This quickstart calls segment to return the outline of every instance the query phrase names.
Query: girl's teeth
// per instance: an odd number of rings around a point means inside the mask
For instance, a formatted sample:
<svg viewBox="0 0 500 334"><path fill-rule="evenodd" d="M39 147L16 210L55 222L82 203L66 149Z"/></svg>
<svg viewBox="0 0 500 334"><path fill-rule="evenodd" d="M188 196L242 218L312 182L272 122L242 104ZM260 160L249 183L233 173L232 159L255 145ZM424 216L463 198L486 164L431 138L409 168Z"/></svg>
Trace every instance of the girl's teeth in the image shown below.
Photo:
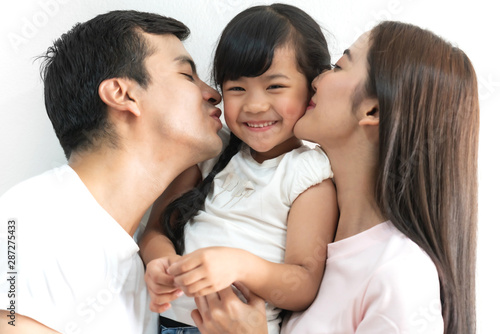
<svg viewBox="0 0 500 334"><path fill-rule="evenodd" d="M265 123L256 124L248 123L246 124L250 127L256 128L260 128L264 127L269 126L275 123L276 122L267 122Z"/></svg>

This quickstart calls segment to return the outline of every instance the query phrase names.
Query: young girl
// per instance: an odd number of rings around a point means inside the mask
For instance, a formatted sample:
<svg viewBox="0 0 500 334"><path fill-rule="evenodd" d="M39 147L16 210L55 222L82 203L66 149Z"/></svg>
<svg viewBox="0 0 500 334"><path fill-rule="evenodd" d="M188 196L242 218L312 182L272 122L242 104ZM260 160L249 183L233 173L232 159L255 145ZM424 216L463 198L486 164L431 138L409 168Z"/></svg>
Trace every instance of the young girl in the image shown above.
<svg viewBox="0 0 500 334"><path fill-rule="evenodd" d="M338 214L336 206L332 205L336 200L329 160L320 148L310 149L294 136L292 130L297 120L304 114L311 96L310 84L314 77L330 67L330 58L326 41L317 23L300 9L288 5L276 4L249 8L235 17L223 31L215 54L214 67L214 78L223 95L225 120L231 132L228 145L216 163L210 161L200 165L203 181L196 187L171 203L162 215L158 213L179 189L191 185L199 172L196 167L186 172L157 202L151 216L148 231L141 243L142 258L148 264L146 278L152 298L152 310L162 311L168 306L167 302L178 296L174 286L182 289L187 296L200 296L224 289L237 280L269 302L266 309L270 333L279 333L280 309L303 310L314 300L322 277L326 255L326 245L332 241ZM162 326L171 328L195 325L189 314L196 306L193 298L183 296L175 301L167 312L163 313ZM160 216L169 241L154 230ZM176 332L165 329L164 333Z"/></svg>

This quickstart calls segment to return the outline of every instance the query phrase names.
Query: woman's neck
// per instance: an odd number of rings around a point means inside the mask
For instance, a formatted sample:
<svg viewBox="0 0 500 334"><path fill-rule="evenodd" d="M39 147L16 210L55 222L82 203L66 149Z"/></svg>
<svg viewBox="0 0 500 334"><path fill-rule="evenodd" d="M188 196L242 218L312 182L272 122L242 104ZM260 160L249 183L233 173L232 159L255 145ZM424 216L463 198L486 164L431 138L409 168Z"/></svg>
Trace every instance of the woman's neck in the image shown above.
<svg viewBox="0 0 500 334"><path fill-rule="evenodd" d="M340 214L338 226L335 238L335 241L347 238L362 232L374 226L386 221L379 207L375 197L376 171L375 164L366 162L370 160L361 158L348 160L342 160L342 154L333 155L331 151L325 150L330 159L334 173L334 178L336 186L338 203ZM346 154L343 156L350 156Z"/></svg>

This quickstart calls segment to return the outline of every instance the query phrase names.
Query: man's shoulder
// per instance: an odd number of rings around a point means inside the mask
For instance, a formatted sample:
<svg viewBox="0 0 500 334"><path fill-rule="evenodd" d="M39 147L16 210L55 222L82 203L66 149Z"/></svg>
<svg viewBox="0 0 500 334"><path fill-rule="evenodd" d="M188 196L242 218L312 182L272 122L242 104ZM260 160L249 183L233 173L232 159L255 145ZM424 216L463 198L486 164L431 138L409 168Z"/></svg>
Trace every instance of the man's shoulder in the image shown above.
<svg viewBox="0 0 500 334"><path fill-rule="evenodd" d="M25 198L34 192L38 190L49 190L53 187L59 184L64 184L72 173L74 173L71 168L67 165L62 165L62 166L48 170L37 175L29 178L15 185L8 190L1 196L0 195L0 200L21 196Z"/></svg>
<svg viewBox="0 0 500 334"><path fill-rule="evenodd" d="M32 177L21 182L11 188L0 197L0 213L9 215L30 212L35 212L38 210L51 210L51 204L60 203L60 199L71 197L71 193L70 189L75 180L74 172L69 166L65 165L60 167L52 169Z"/></svg>

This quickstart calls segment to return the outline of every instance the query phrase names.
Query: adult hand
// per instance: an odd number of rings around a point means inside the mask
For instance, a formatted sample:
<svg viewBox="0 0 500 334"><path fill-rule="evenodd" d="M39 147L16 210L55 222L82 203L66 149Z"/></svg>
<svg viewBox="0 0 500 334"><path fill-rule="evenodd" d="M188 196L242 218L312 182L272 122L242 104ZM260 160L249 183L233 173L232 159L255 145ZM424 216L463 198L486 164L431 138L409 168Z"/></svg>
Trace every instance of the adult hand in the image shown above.
<svg viewBox="0 0 500 334"><path fill-rule="evenodd" d="M195 298L195 301L198 308L192 311L191 315L196 325L202 334L268 334L264 300L251 292L241 284L235 281L235 285L241 292L247 301L247 304L243 303L234 292L231 287L209 295Z"/></svg>
<svg viewBox="0 0 500 334"><path fill-rule="evenodd" d="M210 247L197 250L189 254L183 256L169 267L168 273L176 277L174 279L176 285L182 289L187 296L192 296L196 297L211 294L226 288L239 279L244 275L242 265L248 262L244 260L245 252L239 249L224 247Z"/></svg>
<svg viewBox="0 0 500 334"><path fill-rule="evenodd" d="M157 313L162 313L171 307L170 302L176 299L184 293L175 284L173 276L167 273L167 271L172 261L173 261L181 256L176 255L174 256L158 258L149 262L146 267L145 280L151 300L150 303L150 310Z"/></svg>

